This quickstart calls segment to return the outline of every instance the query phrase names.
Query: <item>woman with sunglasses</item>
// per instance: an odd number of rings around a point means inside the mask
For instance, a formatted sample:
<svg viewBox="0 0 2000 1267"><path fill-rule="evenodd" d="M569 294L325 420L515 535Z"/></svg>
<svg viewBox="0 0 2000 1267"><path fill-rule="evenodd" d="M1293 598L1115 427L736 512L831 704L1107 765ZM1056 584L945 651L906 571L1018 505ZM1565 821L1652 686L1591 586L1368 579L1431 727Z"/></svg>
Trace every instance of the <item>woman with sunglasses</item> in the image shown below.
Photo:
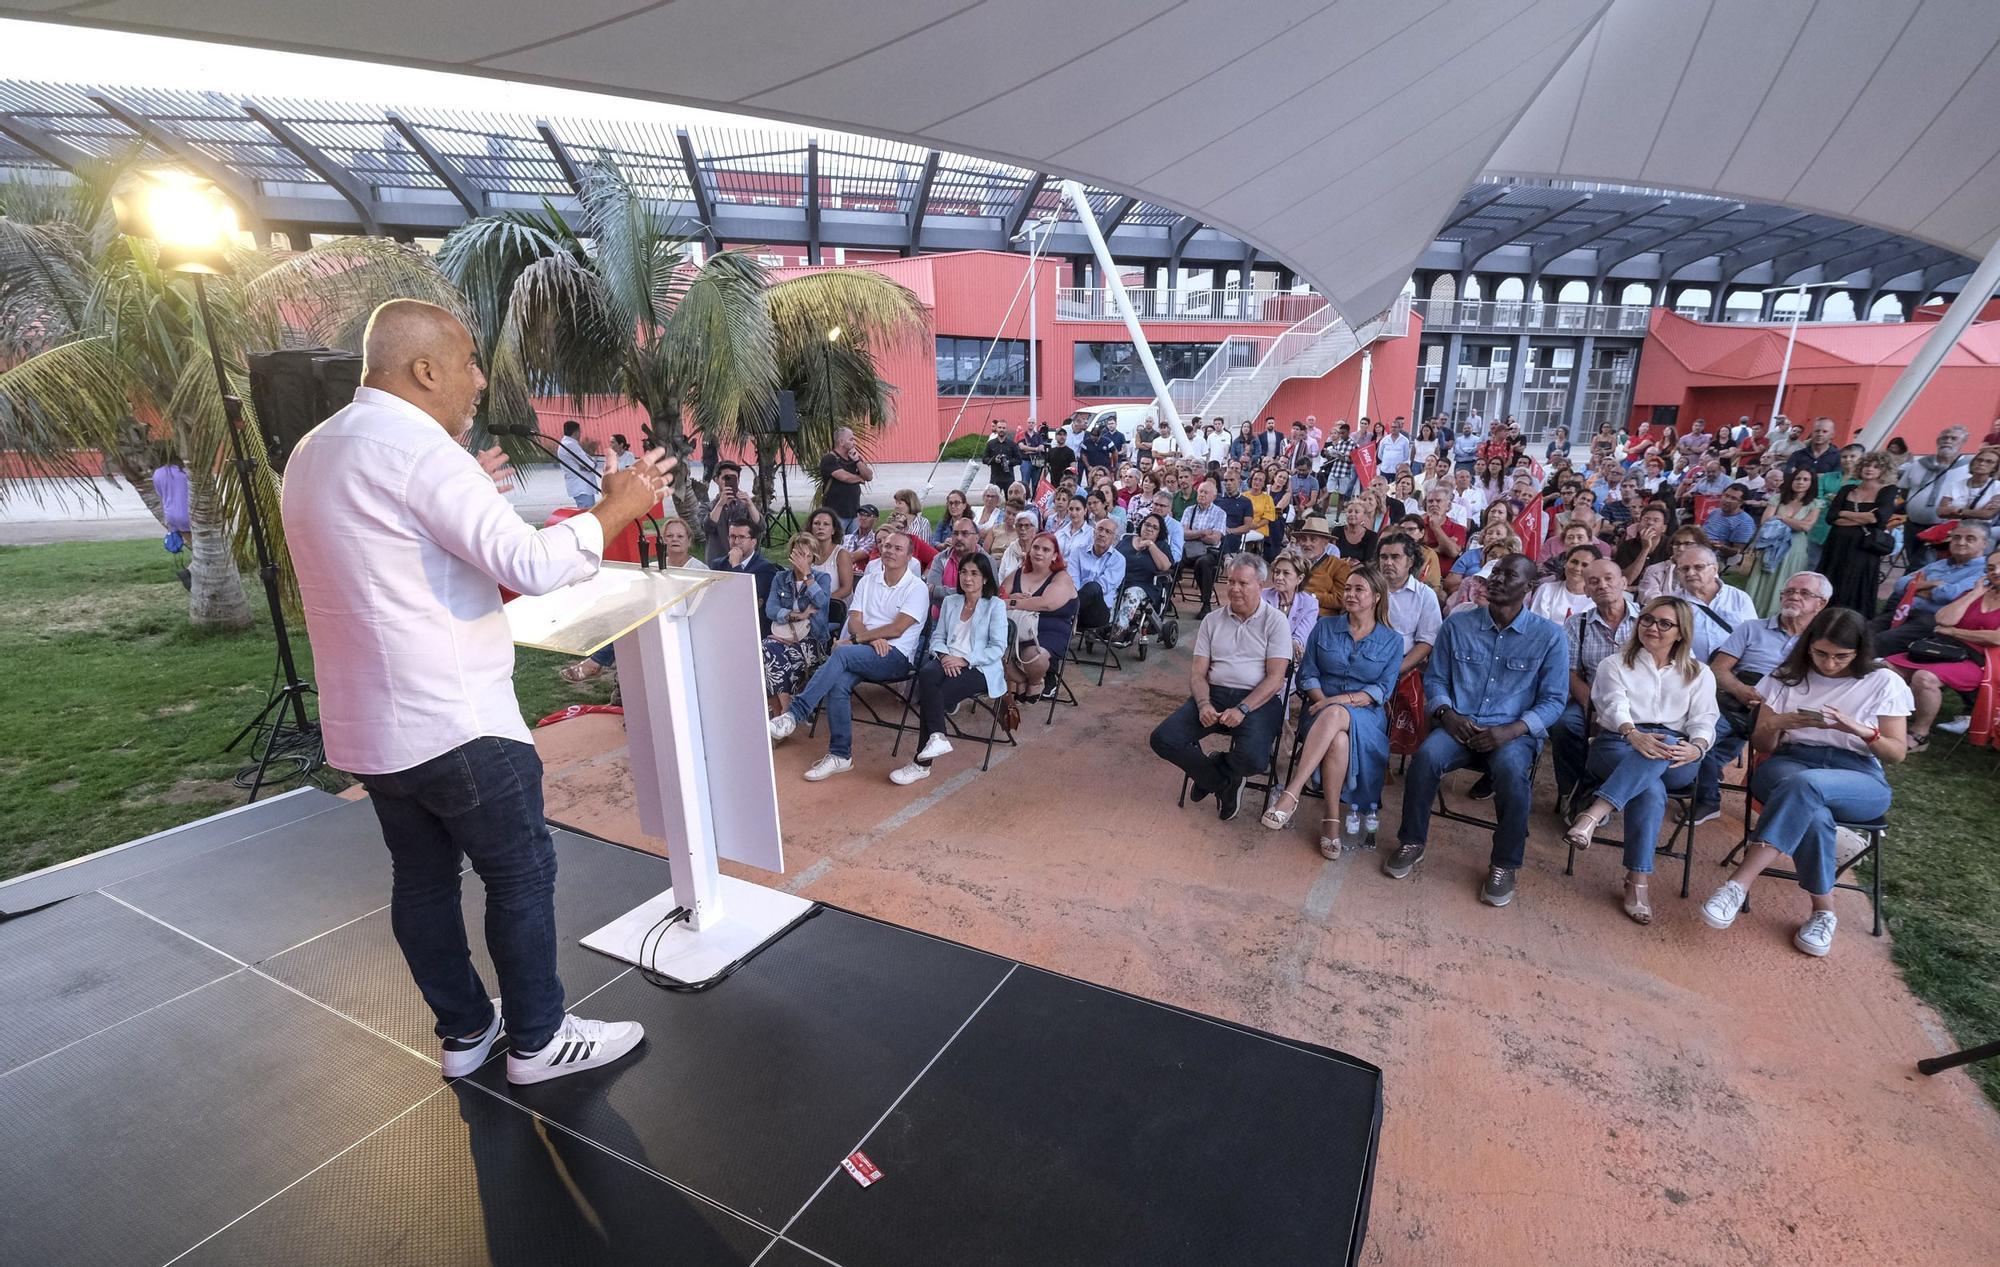
<svg viewBox="0 0 2000 1267"><path fill-rule="evenodd" d="M1907 756L1906 725L1914 706L1911 690L1895 673L1875 662L1867 620L1850 608L1830 606L1815 617L1777 668L1758 685L1763 700L1751 741L1757 752L1768 754L1753 770L1749 791L1763 806L1741 866L1701 908L1702 919L1717 930L1731 926L1744 904L1750 883L1781 856L1791 857L1801 887L1811 895L1813 914L1792 938L1802 953L1821 957L1830 950L1837 924L1830 897L1838 871L1836 821L1871 821L1888 813L1892 798L1882 763L1899 763Z"/></svg>
<svg viewBox="0 0 2000 1267"><path fill-rule="evenodd" d="M1600 662L1590 688L1599 731L1590 746L1587 771L1600 784L1591 802L1572 822L1565 839L1579 849L1588 849L1598 828L1615 813L1624 813L1624 911L1635 922L1648 925L1653 917L1647 890L1668 792L1686 790L1694 782L1702 758L1714 741L1718 712L1715 680L1710 669L1692 658L1693 611L1684 600L1665 596L1647 602L1624 649Z"/></svg>

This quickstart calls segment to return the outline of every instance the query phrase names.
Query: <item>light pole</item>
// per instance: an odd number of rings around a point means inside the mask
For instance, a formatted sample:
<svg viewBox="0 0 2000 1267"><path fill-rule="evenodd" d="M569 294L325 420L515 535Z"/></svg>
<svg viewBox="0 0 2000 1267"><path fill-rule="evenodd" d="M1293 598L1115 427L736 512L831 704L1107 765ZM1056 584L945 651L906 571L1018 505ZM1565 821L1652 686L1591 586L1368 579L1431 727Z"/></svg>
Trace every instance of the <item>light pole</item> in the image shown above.
<svg viewBox="0 0 2000 1267"><path fill-rule="evenodd" d="M1800 301L1792 312L1786 345L1776 388L1772 413L1773 420L1783 413L1782 404L1799 324L1807 305L1805 301L1806 291L1816 288L1839 288L1842 284L1837 281L1762 288L1759 294L1784 293L1796 293Z"/></svg>
<svg viewBox="0 0 2000 1267"><path fill-rule="evenodd" d="M231 389L216 336L206 278L220 273L237 230L236 218L222 194L211 182L169 171L143 174L128 185L114 201L121 233L157 242L160 268L192 277L204 340L217 382L242 497L277 646L282 681L262 709L225 747L228 752L253 734L254 765L237 774L237 785L249 788L249 802L257 800L275 761L292 767L283 779L309 774L323 763L323 749L317 722L308 717L304 698L317 693L298 673L278 586L278 570L270 547L253 477L256 464L245 445L242 401Z"/></svg>

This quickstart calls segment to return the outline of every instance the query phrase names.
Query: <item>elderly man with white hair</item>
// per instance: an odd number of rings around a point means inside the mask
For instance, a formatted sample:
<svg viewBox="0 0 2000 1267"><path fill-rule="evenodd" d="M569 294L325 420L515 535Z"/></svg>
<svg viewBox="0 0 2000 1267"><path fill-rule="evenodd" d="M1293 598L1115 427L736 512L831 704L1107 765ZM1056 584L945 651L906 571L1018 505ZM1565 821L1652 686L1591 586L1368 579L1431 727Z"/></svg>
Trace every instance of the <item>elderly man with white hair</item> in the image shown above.
<svg viewBox="0 0 2000 1267"><path fill-rule="evenodd" d="M1282 691L1291 664L1292 642L1288 618L1262 599L1262 588L1268 574L1264 560L1252 553L1237 553L1226 562L1224 605L1203 619L1194 638L1190 697L1152 732L1149 743L1156 754L1184 770L1192 783L1192 800L1216 796L1219 819L1226 821L1237 816L1244 779L1268 769L1276 737L1284 722ZM1212 756L1201 748L1200 740L1217 733L1230 735L1230 747Z"/></svg>
<svg viewBox="0 0 2000 1267"><path fill-rule="evenodd" d="M1715 679L1721 712L1714 741L1702 760L1695 788L1695 813L1698 824L1720 816L1720 774L1734 761L1751 734L1755 708L1763 701L1756 684L1784 661L1800 635L1830 600L1834 589L1828 577L1810 571L1793 574L1778 593L1778 611L1772 617L1741 622L1720 644L1708 660Z"/></svg>
<svg viewBox="0 0 2000 1267"><path fill-rule="evenodd" d="M1957 476L1962 475L1970 461L1961 451L1970 435L1966 427L1954 425L1941 432L1935 441L1935 454L1914 457L1904 464L1899 474L1908 524L1902 536L1909 569L1913 571L1922 567L1934 557L1935 551L1931 544L1920 539L1921 531L1941 523L1940 501L1951 493Z"/></svg>
<svg viewBox="0 0 2000 1267"><path fill-rule="evenodd" d="M1692 653L1695 660L1705 663L1737 627L1757 619L1754 602L1747 592L1722 582L1717 553L1707 545L1687 544L1675 555L1674 580L1663 592L1688 602L1695 612Z"/></svg>

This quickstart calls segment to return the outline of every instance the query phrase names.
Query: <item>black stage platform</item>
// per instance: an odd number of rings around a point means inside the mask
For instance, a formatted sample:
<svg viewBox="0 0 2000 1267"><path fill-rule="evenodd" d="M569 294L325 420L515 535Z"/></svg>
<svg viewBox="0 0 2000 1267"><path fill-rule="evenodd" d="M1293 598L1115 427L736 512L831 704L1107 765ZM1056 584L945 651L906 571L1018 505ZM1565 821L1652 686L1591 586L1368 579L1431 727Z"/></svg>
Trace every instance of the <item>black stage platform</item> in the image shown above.
<svg viewBox="0 0 2000 1267"><path fill-rule="evenodd" d="M96 1264L660 1264L737 1267L1348 1263L1360 1255L1381 1107L1379 1071L1344 1055L1137 999L853 914L824 908L709 993L664 992L576 939L670 883L662 859L559 831L558 928L570 1004L587 1015L643 1021L648 1036L638 1055L611 1069L520 1089L505 1084L501 1060L456 1085L440 1082L429 1015L408 979L388 926L388 863L370 807L307 789L0 886L0 1263L33 1267ZM858 1147L883 1174L863 1188L839 1164ZM468 927L479 942L481 886L467 876Z"/></svg>

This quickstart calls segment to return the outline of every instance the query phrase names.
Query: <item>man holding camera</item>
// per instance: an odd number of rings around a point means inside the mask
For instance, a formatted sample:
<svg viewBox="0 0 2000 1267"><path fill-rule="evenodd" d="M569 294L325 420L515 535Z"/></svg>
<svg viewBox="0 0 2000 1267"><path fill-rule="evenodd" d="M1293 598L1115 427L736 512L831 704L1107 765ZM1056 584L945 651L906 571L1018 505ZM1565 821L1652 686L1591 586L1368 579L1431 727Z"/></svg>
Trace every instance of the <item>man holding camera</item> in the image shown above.
<svg viewBox="0 0 2000 1267"><path fill-rule="evenodd" d="M732 525L747 523L754 537L762 531L763 517L750 497L740 489L742 467L733 461L723 460L716 465L717 494L712 501L700 507L698 513L706 544L704 556L711 561L729 551L729 530Z"/></svg>

